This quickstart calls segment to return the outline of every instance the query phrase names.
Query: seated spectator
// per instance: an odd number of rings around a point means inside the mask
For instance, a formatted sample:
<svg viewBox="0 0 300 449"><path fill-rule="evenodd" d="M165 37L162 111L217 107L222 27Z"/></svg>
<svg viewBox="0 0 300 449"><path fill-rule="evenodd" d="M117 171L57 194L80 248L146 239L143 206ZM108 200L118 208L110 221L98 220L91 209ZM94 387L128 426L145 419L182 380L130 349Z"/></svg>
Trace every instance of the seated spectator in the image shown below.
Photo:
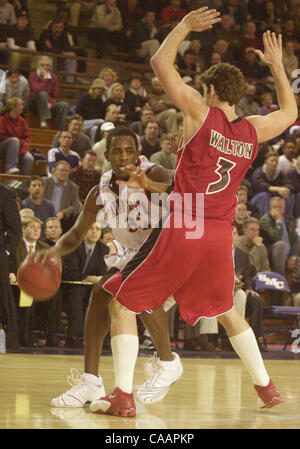
<svg viewBox="0 0 300 449"><path fill-rule="evenodd" d="M160 143L160 141L158 137L159 135L159 130L158 123L155 121L148 121L145 127L145 134L141 137L142 155L146 156L148 160L149 158L150 160L151 155L161 150Z"/></svg>
<svg viewBox="0 0 300 449"><path fill-rule="evenodd" d="M189 46L188 48L194 52L195 56L196 72L198 73L203 72L206 64L205 56L202 50L202 44L198 39L194 39L190 41Z"/></svg>
<svg viewBox="0 0 300 449"><path fill-rule="evenodd" d="M155 11L151 10L146 10L142 20L136 23L132 31L129 44L130 48L130 51L139 56L144 58L149 59L155 54L159 47L159 41L155 37L157 30L154 23L155 21Z"/></svg>
<svg viewBox="0 0 300 449"><path fill-rule="evenodd" d="M129 80L129 84L128 88L125 92L124 102L128 105L130 111L129 118L130 122L136 121L139 119L139 115L142 109L148 100L147 95L148 95L146 90L142 84L142 76L138 73L132 73Z"/></svg>
<svg viewBox="0 0 300 449"><path fill-rule="evenodd" d="M257 81L255 82L261 81L266 78L267 74L266 68L261 65L258 61L258 57L256 53L254 48L249 47L245 50L245 54L239 66L240 69L244 75L248 80Z"/></svg>
<svg viewBox="0 0 300 449"><path fill-rule="evenodd" d="M82 132L83 128L83 119L79 114L75 114L67 119L67 130L71 133L72 137L72 143L69 149L79 154L80 157L82 158L85 152L91 149L92 145L90 138L86 134ZM57 148L59 145L58 138L60 134L59 131L54 137L52 143L52 148Z"/></svg>
<svg viewBox="0 0 300 449"><path fill-rule="evenodd" d="M67 336L66 347L73 347L71 348L83 347L81 339L83 335L84 319L91 291L93 285L97 283L107 271L104 256L109 253L109 249L105 244L100 241L101 229L99 225L95 223L90 228L84 240L76 250L63 258L63 272L62 276L65 281L81 281L89 283L91 285L68 285L65 292L65 297L68 298L67 310L68 320L68 332Z"/></svg>
<svg viewBox="0 0 300 449"><path fill-rule="evenodd" d="M264 115L263 116L268 114L279 109L278 105L273 103L273 96L271 93L267 92L268 93L263 94L261 98L262 104L262 105L260 108L260 115Z"/></svg>
<svg viewBox="0 0 300 449"><path fill-rule="evenodd" d="M62 229L60 220L57 217L53 216L47 219L45 223L45 237L44 241L50 246L54 246L55 244L59 239L62 234Z"/></svg>
<svg viewBox="0 0 300 449"><path fill-rule="evenodd" d="M129 106L125 100L125 91L124 86L120 83L117 82L112 84L107 93L107 99L105 103L105 109L112 104L116 105L118 107L119 111L118 121L123 125L128 124L131 120L131 112Z"/></svg>
<svg viewBox="0 0 300 449"><path fill-rule="evenodd" d="M240 0L226 0L223 5L219 10L222 15L227 14L231 16L234 22L234 28L235 32L240 33L247 19L247 12L246 8L242 5Z"/></svg>
<svg viewBox="0 0 300 449"><path fill-rule="evenodd" d="M59 146L57 148L53 148L49 150L47 155L48 167L48 173L51 174L53 168L58 161L66 161L70 166L71 172L77 169L80 165L80 155L70 149L72 141L72 135L70 131L61 131L58 137L58 142Z"/></svg>
<svg viewBox="0 0 300 449"><path fill-rule="evenodd" d="M36 46L33 32L30 27L29 19L29 15L26 11L22 11L22 13L18 16L16 24L15 24L7 28L7 36L8 48L12 50L17 49L23 50L27 54L21 53L10 53L10 66L13 68L25 70L29 72L34 61L33 56L36 51Z"/></svg>
<svg viewBox="0 0 300 449"><path fill-rule="evenodd" d="M239 236L242 236L244 232L243 229L243 225L245 221L249 218L248 216L247 205L244 203L238 203L236 207L236 209L233 224L236 228Z"/></svg>
<svg viewBox="0 0 300 449"><path fill-rule="evenodd" d="M6 0L0 0L0 6L1 20L1 24L12 25L14 25L17 21L16 14L13 5Z"/></svg>
<svg viewBox="0 0 300 449"><path fill-rule="evenodd" d="M39 311L42 309L44 315L43 319L44 321L46 316L47 326L47 336L46 345L55 345L57 341L55 334L59 331L59 322L60 318L59 313L59 299L56 295L44 303L40 303L33 301L31 305L25 306L20 305L18 309L19 337L21 346L34 346L34 337L33 332L35 324L39 315ZM23 237L18 246L16 255L17 265L17 270L28 254L47 249L48 245L40 240L41 230L41 221L36 217L27 217L22 219L22 229Z"/></svg>
<svg viewBox="0 0 300 449"><path fill-rule="evenodd" d="M43 55L38 61L37 70L32 72L29 77L30 95L31 104L30 107L33 113L38 113L41 124L41 128L47 128L47 120L50 120L54 116L56 125L54 126L59 130L65 129L67 112L69 108L69 103L62 101L58 101L58 81L56 75L51 70L51 59Z"/></svg>
<svg viewBox="0 0 300 449"><path fill-rule="evenodd" d="M260 233L260 223L256 218L250 217L245 220L243 224L243 235L239 237L235 243L235 247L239 248L249 254L251 265L255 268L255 272L267 271L271 271L268 255L268 252L263 242L263 238L259 235Z"/></svg>
<svg viewBox="0 0 300 449"><path fill-rule="evenodd" d="M248 217L252 217L259 218L259 214L257 208L251 204L248 200L248 190L247 186L242 184L243 185L240 185L237 192L238 202L246 204L247 208L247 213Z"/></svg>
<svg viewBox="0 0 300 449"><path fill-rule="evenodd" d="M7 31L5 26L3 24L0 28L0 64L1 64L5 65L9 63L9 53L5 50L8 48L7 39ZM0 22L2 25L2 20L3 14L0 10Z"/></svg>
<svg viewBox="0 0 300 449"><path fill-rule="evenodd" d="M0 157L4 156L5 162L5 172L12 174L20 173L26 175L30 173L35 160L29 151L30 143L30 131L27 122L22 116L24 109L23 101L17 97L13 97L8 99L4 107L0 116ZM17 167L20 163L20 169Z"/></svg>
<svg viewBox="0 0 300 449"><path fill-rule="evenodd" d="M55 165L53 169L53 175L48 177L43 178L44 182L44 198L50 200L54 205L57 219L58 217L61 221L63 230L65 233L72 226L79 214L82 208L82 205L79 198L79 190L77 186L69 180L70 170L70 166L66 161L60 160Z"/></svg>
<svg viewBox="0 0 300 449"><path fill-rule="evenodd" d="M96 159L95 170L100 174L102 174L102 168L105 157L104 153L106 152L106 138L111 129L115 129L115 125L111 122L104 122L101 126L100 131L99 140L93 147L93 151L96 155ZM110 105L113 106L115 105Z"/></svg>
<svg viewBox="0 0 300 449"><path fill-rule="evenodd" d="M165 93L157 77L153 77L152 80L152 89L148 96L149 104L153 110L155 115L155 119L161 127L165 128L168 133L174 134L178 134L177 121L178 113L175 106Z"/></svg>
<svg viewBox="0 0 300 449"><path fill-rule="evenodd" d="M176 17L178 21L181 21L186 14L186 12L182 7L182 0L171 0L169 5L164 7L161 12L160 19L160 26L165 25L170 23L171 16L172 17Z"/></svg>
<svg viewBox="0 0 300 449"><path fill-rule="evenodd" d="M292 140L286 140L282 146L281 149L283 154L279 156L278 169L286 175L289 171L296 167L296 161L297 151L295 142Z"/></svg>
<svg viewBox="0 0 300 449"><path fill-rule="evenodd" d="M291 41L295 42L296 46L299 41L300 36L299 31L296 27L295 21L291 18L289 19L284 21L283 26L283 38L285 42L287 41Z"/></svg>
<svg viewBox="0 0 300 449"><path fill-rule="evenodd" d="M239 36L234 30L234 22L233 18L229 15L225 14L221 16L221 21L218 27L216 27L215 32L216 41L220 40L224 40L229 43L230 47L234 47L239 48L240 44L239 40Z"/></svg>
<svg viewBox="0 0 300 449"><path fill-rule="evenodd" d="M115 71L108 67L104 67L100 72L99 74L99 78L104 81L104 92L102 98L102 99L104 103L107 99L107 92L111 85L117 81L117 75Z"/></svg>
<svg viewBox="0 0 300 449"><path fill-rule="evenodd" d="M27 0L10 0L10 2L13 6L16 14L18 15L23 11L29 12L28 11L28 9Z"/></svg>
<svg viewBox="0 0 300 449"><path fill-rule="evenodd" d="M114 240L114 237L111 229L109 228L104 228L103 230L102 228L101 236L100 240L106 245Z"/></svg>
<svg viewBox="0 0 300 449"><path fill-rule="evenodd" d="M249 324L255 335L258 344L261 351L265 351L264 333L263 328L263 312L264 304L258 293L253 290L253 277L255 273L255 269L251 262L251 260L248 252L241 249L236 244L239 239L238 237L236 228L233 229L233 248L234 254L235 276L234 303L236 308L242 316L249 318Z"/></svg>
<svg viewBox="0 0 300 449"><path fill-rule="evenodd" d="M293 186L295 196L294 209L294 216L297 220L300 216L300 156L298 156L296 160L296 166L287 173L288 178L290 182Z"/></svg>
<svg viewBox="0 0 300 449"><path fill-rule="evenodd" d="M217 40L214 46L214 50L220 54L222 59L222 62L233 64L234 62L232 52L232 50L228 42L224 40Z"/></svg>
<svg viewBox="0 0 300 449"><path fill-rule="evenodd" d="M133 28L136 24L138 22L142 19L143 15L143 9L141 5L137 0L127 0L119 3L119 8L121 13L123 26L126 42L126 51L129 51L129 43Z"/></svg>
<svg viewBox="0 0 300 449"><path fill-rule="evenodd" d="M245 25L243 34L239 37L240 43L240 51L242 56L244 56L246 48L253 48L261 50L263 49L262 42L257 36L256 33L257 29L256 27L256 23L253 21L248 21Z"/></svg>
<svg viewBox="0 0 300 449"><path fill-rule="evenodd" d="M255 84L253 84L249 83L246 87L244 95L236 106L236 112L238 116L243 118L249 116L256 115L260 115L260 107L256 100L256 88Z"/></svg>
<svg viewBox="0 0 300 449"><path fill-rule="evenodd" d="M125 43L125 37L123 28L121 12L117 6L116 0L105 0L105 4L97 5L91 18L90 29L92 30L91 37L96 38L97 50L97 58L103 58L105 49L106 49L109 43L113 43L116 47L121 52L126 50Z"/></svg>
<svg viewBox="0 0 300 449"><path fill-rule="evenodd" d="M25 209L21 209L20 208L19 213L21 220L25 217L34 217L35 215L33 210L28 208L23 208ZM22 208L22 205L21 206Z"/></svg>
<svg viewBox="0 0 300 449"><path fill-rule="evenodd" d="M293 41L286 41L283 47L283 55L282 59L285 70L290 80L293 78L293 74L294 70L298 69L299 65L299 61L295 53L295 49L296 49L295 45Z"/></svg>
<svg viewBox="0 0 300 449"><path fill-rule="evenodd" d="M63 56L58 58L57 66L58 70L64 70L70 74L76 73L77 64L76 59L68 59L76 57L75 53L72 46L70 44L67 33L64 29L64 21L60 18L56 18L52 21L51 21L48 27L42 31L38 41L37 42L37 47L39 51L44 52L49 52L57 54ZM64 80L69 83L74 83L74 75L67 75Z"/></svg>
<svg viewBox="0 0 300 449"><path fill-rule="evenodd" d="M222 55L218 52L213 52L210 57L210 59L209 63L207 67L208 69L211 66L216 65L222 62L225 62L222 59Z"/></svg>
<svg viewBox="0 0 300 449"><path fill-rule="evenodd" d="M74 52L77 57L87 57L88 54L86 49L79 47L79 39L77 31L72 25L70 21L71 16L70 9L63 4L57 8L57 17L63 21L64 25L64 30L67 34L67 35L72 52ZM86 63L84 60L80 60L75 64L77 65L76 70L77 72L84 73L86 70ZM76 80L83 83L86 83L86 81L79 77L77 77Z"/></svg>
<svg viewBox="0 0 300 449"><path fill-rule="evenodd" d="M193 50L189 49L185 50L182 58L179 58L178 62L176 64L177 67L180 72L181 76L185 75L187 76L191 76L193 77L197 71L197 67L195 62L196 60L196 55Z"/></svg>
<svg viewBox="0 0 300 449"><path fill-rule="evenodd" d="M25 77L21 75L20 69L9 69L4 75L4 80L2 81L4 84L4 92L0 94L0 108L2 108L5 104L8 99L13 97L17 97L21 99L24 105L25 109L27 109L29 105L29 94L30 90L28 81Z"/></svg>
<svg viewBox="0 0 300 449"><path fill-rule="evenodd" d="M270 264L273 271L284 276L286 275L286 270L294 270L299 249L299 238L294 226L293 221L289 219L285 216L285 202L283 198L279 197L274 197L270 199L269 212L268 212L260 218L261 233L264 243L268 249ZM272 296L273 305L282 305L282 293L274 292Z"/></svg>
<svg viewBox="0 0 300 449"><path fill-rule="evenodd" d="M172 16L171 18L170 16L170 22L167 24L160 26L154 37L161 44L167 36L175 27L179 22L179 21L176 16Z"/></svg>
<svg viewBox="0 0 300 449"><path fill-rule="evenodd" d="M135 121L131 124L131 127L135 133L141 136L144 134L146 123L150 120L154 120L154 114L153 109L149 106L144 106L141 111L140 114L139 120Z"/></svg>
<svg viewBox="0 0 300 449"><path fill-rule="evenodd" d="M101 138L101 134L102 126L106 128L112 129L111 126L115 127L119 126L123 124L124 123L120 121L119 116L120 116L119 107L115 104L111 104L107 107L105 115L105 121L100 124L97 128L95 135L95 139L96 145L95 143L96 146L99 142ZM109 124L106 127L105 124ZM94 145L93 148L94 150Z"/></svg>
<svg viewBox="0 0 300 449"><path fill-rule="evenodd" d="M265 162L263 166L256 168L251 178L254 191L254 195L250 202L259 210L259 216L261 217L269 211L269 204L272 196L280 196L286 201L286 215L292 218L294 203L293 186L288 178L278 167L279 157L277 152L273 151L269 151L265 157Z"/></svg>
<svg viewBox="0 0 300 449"><path fill-rule="evenodd" d="M79 23L80 16L83 16L84 19L89 20L90 20L97 5L98 1L96 0L76 0L78 1L73 1L69 4L70 12L70 22L73 27L78 27Z"/></svg>
<svg viewBox="0 0 300 449"><path fill-rule="evenodd" d="M76 108L76 113L80 115L84 120L83 124L83 128L90 136L93 144L95 141L95 135L97 128L99 124L103 123L105 114L105 107L102 98L104 91L104 80L97 78L93 82L88 92L81 95Z"/></svg>
<svg viewBox="0 0 300 449"><path fill-rule="evenodd" d="M161 151L153 153L150 158L150 161L160 165L167 169L171 173L173 174L175 170L177 157L173 152L173 150L175 143L175 136L168 134L163 134L160 140Z"/></svg>
<svg viewBox="0 0 300 449"><path fill-rule="evenodd" d="M97 156L95 152L90 150L85 152L83 159L82 157L82 162L80 167L70 175L70 180L76 184L79 188L79 197L82 203L84 203L87 196L90 191L94 186L99 184L100 174L96 170L96 162Z"/></svg>
<svg viewBox="0 0 300 449"><path fill-rule="evenodd" d="M253 20L260 22L264 21L266 19L267 15L266 3L270 3L271 2L266 2L266 0L249 0L248 3L247 8L248 6L248 12Z"/></svg>
<svg viewBox="0 0 300 449"><path fill-rule="evenodd" d="M36 175L32 175L29 179L27 183L29 196L22 201L21 205L22 209L24 208L31 209L33 212L35 217L38 217L41 221L41 238L44 239L45 237L45 225L47 218L55 216L55 209L53 203L47 199L43 198L44 188L44 184L43 180L40 176Z"/></svg>

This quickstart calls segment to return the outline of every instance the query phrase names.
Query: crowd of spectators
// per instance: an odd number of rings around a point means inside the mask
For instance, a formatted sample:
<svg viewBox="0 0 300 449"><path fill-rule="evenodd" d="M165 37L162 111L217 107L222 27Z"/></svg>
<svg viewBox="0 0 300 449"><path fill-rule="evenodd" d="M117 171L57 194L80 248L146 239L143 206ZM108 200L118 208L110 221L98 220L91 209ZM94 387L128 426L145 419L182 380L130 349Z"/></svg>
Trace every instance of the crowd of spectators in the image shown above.
<svg viewBox="0 0 300 449"><path fill-rule="evenodd" d="M89 191L111 167L105 156L107 133L119 125L131 127L138 136L140 157L161 165L173 174L175 169L177 149L181 146L183 115L166 95L154 73L143 77L142 72L133 72L122 80L113 68L106 64L92 81L73 107L59 98L58 75L53 71L51 57L33 55L37 51L62 54L58 68L66 72L65 82L74 82L74 72L85 72L86 63L73 57L87 55L78 38L79 31L96 44L96 55L99 59L112 57L112 51L131 53L147 63L165 37L188 12L202 5L198 0L120 0L60 1L56 16L47 21L38 39L34 39L27 2L0 0L0 14L3 27L0 33L0 64L9 64L10 68L2 73L0 84L0 158L4 159L4 171L9 174L30 175L27 194L20 204L20 211L33 211L32 219L22 217L24 242L32 240L53 244L74 223ZM236 230L232 245L237 249L236 272L237 277L235 303L241 314L248 317L261 346L263 337L262 315L263 301L253 289L253 276L260 271L272 271L294 279L300 279L299 241L300 229L300 117L285 133L261 145L259 155L240 186L234 224ZM300 54L300 0L282 2L261 0L210 0L207 5L220 9L223 18L215 30L202 33L192 32L180 46L175 64L185 82L201 92L200 73L213 64L228 62L240 68L245 77L245 91L236 108L238 116L265 115L279 108L272 73L259 60L255 50L263 48L262 34L267 28L283 35L283 63L290 81L295 87L294 92L300 111L300 100L297 83ZM26 316L32 330L33 309L42 310L45 315L44 324L49 332L48 344L58 344L55 335L61 328L60 315L53 312L62 306L69 316L68 345L72 347L80 345L83 329L83 321L91 285L65 285L46 310L33 304ZM100 263L106 253L110 232L94 225L81 248L65 262L63 275L68 282L81 282L87 279L93 284L105 273L105 264ZM41 129L50 127L50 120L56 132L47 155L47 177L32 175L34 157L30 149L30 131L24 111L38 115ZM204 335L218 333L218 325L207 326L202 320L193 332L186 326L185 345L186 349L209 348L217 351L215 338L204 339ZM86 264L88 249L97 245L98 266L93 260ZM284 304L282 293L273 292L270 298L271 304ZM21 336L22 345L32 344L32 333ZM168 311L170 323L174 326L176 305ZM81 30L81 16L89 26ZM75 306L70 299L72 295L78 299ZM239 254L239 250L246 253L249 260ZM25 51L7 53L6 49ZM64 306L64 295L69 298ZM297 290L300 282L294 282Z"/></svg>

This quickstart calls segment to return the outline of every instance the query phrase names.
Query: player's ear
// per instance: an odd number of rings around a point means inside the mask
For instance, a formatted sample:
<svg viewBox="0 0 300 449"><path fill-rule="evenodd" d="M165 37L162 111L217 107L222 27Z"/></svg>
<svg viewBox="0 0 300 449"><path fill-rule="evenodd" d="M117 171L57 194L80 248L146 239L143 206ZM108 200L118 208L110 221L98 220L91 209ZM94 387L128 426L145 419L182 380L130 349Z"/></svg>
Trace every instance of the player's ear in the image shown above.
<svg viewBox="0 0 300 449"><path fill-rule="evenodd" d="M109 157L109 153L110 152L106 151L104 153L105 158L109 161L110 161Z"/></svg>
<svg viewBox="0 0 300 449"><path fill-rule="evenodd" d="M209 94L211 97L216 95L215 89L213 84L210 84L209 87Z"/></svg>

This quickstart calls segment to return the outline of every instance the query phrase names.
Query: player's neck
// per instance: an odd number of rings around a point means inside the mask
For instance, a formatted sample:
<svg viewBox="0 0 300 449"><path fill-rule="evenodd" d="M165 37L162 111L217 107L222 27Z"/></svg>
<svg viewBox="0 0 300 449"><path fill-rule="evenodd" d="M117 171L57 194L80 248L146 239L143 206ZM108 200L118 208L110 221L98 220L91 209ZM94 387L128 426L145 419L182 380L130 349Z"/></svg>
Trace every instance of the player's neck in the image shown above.
<svg viewBox="0 0 300 449"><path fill-rule="evenodd" d="M238 118L238 117L235 110L235 105L231 106L226 102L224 102L216 101L214 105L212 106L215 106L221 109L224 113L229 121L231 122Z"/></svg>

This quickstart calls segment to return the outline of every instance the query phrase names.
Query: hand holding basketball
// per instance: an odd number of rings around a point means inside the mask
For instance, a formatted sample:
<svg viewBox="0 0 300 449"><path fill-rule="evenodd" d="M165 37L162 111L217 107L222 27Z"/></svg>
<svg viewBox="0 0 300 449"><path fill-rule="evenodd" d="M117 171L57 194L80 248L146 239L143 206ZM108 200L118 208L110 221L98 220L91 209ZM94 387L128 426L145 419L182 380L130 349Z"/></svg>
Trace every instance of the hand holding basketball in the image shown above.
<svg viewBox="0 0 300 449"><path fill-rule="evenodd" d="M53 296L59 288L61 280L61 267L58 259L52 258L47 258L43 263L36 261L34 255L30 255L22 263L17 273L17 281L20 288L22 290L37 301L43 301L47 300Z"/></svg>

